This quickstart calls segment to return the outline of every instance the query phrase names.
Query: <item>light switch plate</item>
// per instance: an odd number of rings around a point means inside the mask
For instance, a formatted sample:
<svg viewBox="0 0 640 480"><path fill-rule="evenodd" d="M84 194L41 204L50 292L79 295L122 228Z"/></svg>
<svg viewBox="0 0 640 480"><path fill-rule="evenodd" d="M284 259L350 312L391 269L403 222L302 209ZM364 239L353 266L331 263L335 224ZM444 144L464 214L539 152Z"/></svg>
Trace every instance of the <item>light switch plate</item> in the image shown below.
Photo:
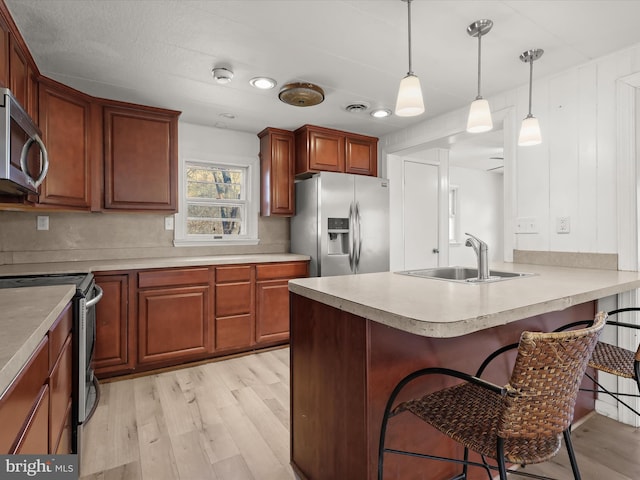
<svg viewBox="0 0 640 480"><path fill-rule="evenodd" d="M37 230L41 230L44 231L49 230L49 216L37 216Z"/></svg>

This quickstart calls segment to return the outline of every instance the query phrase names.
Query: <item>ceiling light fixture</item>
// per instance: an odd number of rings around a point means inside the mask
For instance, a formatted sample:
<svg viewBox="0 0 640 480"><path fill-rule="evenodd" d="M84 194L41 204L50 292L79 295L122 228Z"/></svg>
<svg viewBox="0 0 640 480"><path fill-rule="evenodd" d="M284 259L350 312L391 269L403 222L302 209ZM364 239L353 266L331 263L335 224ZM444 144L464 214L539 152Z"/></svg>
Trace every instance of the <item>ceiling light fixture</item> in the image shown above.
<svg viewBox="0 0 640 480"><path fill-rule="evenodd" d="M270 89L275 87L277 83L274 79L267 77L255 77L249 80L249 84L256 88L265 90Z"/></svg>
<svg viewBox="0 0 640 480"><path fill-rule="evenodd" d="M379 108L372 111L371 113L369 114L375 118L385 118L391 115L392 113L390 109L383 108Z"/></svg>
<svg viewBox="0 0 640 480"><path fill-rule="evenodd" d="M481 94L481 40L482 36L490 32L493 25L492 21L488 19L483 19L475 22L467 27L467 32L470 36L478 38L478 92L475 100L471 103L467 123L467 132L474 133L479 133L491 130L493 126L490 109L488 101L483 98Z"/></svg>
<svg viewBox="0 0 640 480"><path fill-rule="evenodd" d="M408 51L409 67L407 75L401 80L398 92L395 110L396 115L401 116L416 116L421 114L425 111L421 88L419 78L413 72L412 67L411 44L411 0L400 0L407 3L408 11Z"/></svg>
<svg viewBox="0 0 640 480"><path fill-rule="evenodd" d="M284 85L279 93L279 98L282 102L299 107L304 107L313 106L323 102L324 98L324 92L321 87L311 83L304 83L296 82Z"/></svg>
<svg viewBox="0 0 640 480"><path fill-rule="evenodd" d="M224 67L214 67L211 72L213 77L217 83L222 84L226 84L230 83L234 75L233 71L228 68Z"/></svg>
<svg viewBox="0 0 640 480"><path fill-rule="evenodd" d="M518 145L523 146L530 146L540 144L542 140L538 119L532 115L531 111L532 103L532 89L533 67L533 62L543 56L544 50L540 49L533 49L523 52L519 57L521 61L530 64L529 89L529 105L528 114L523 121L522 124L519 136Z"/></svg>

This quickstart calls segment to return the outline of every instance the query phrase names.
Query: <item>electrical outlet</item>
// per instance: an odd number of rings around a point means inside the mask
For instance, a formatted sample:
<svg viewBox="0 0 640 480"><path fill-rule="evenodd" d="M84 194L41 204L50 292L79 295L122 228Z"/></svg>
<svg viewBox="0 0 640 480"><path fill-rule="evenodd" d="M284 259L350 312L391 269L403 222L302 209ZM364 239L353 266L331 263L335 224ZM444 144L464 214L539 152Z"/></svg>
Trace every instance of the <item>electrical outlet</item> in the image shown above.
<svg viewBox="0 0 640 480"><path fill-rule="evenodd" d="M164 220L165 224L165 230L174 230L174 217L170 215L171 216L165 216Z"/></svg>
<svg viewBox="0 0 640 480"><path fill-rule="evenodd" d="M556 232L559 234L566 234L570 233L570 217L568 216L564 216L562 217L557 217L556 220Z"/></svg>
<svg viewBox="0 0 640 480"><path fill-rule="evenodd" d="M49 230L49 216L37 216L37 230L41 230L44 231Z"/></svg>

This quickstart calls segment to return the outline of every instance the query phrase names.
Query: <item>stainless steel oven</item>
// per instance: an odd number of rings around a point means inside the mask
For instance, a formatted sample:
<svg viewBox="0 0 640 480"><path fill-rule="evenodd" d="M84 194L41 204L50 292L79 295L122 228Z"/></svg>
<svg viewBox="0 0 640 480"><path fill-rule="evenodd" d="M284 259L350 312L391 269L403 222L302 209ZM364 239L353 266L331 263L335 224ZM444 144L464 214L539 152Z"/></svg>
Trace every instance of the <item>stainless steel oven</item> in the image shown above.
<svg viewBox="0 0 640 480"><path fill-rule="evenodd" d="M71 284L75 286L76 292L73 298L73 382L72 423L73 430L72 441L72 452L80 454L82 431L83 426L90 418L97 405L99 397L99 384L94 375L92 362L95 349L96 333L96 305L102 297L102 289L95 284L94 276L90 273L72 273L70 274L34 275L24 276L0 277L0 288L9 288Z"/></svg>

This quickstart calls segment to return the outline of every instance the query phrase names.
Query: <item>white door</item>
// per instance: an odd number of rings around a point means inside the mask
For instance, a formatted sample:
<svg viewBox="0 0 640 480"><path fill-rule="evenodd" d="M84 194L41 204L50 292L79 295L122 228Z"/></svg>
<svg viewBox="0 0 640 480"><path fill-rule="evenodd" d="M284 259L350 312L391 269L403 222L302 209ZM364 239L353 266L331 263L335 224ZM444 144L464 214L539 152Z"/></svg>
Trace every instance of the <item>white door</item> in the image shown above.
<svg viewBox="0 0 640 480"><path fill-rule="evenodd" d="M403 172L404 182L403 197L404 237L404 269L412 269L438 267L438 206L439 191L438 186L439 175L438 166L412 161L405 158Z"/></svg>

